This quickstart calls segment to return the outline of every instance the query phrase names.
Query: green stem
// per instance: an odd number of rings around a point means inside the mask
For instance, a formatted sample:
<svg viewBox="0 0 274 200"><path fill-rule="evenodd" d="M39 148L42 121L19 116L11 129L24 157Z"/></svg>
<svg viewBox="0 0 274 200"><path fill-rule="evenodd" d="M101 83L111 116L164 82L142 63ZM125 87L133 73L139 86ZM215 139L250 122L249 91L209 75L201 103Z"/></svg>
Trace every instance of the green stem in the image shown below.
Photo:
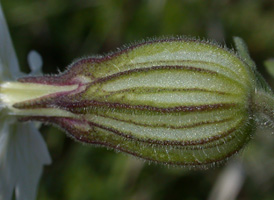
<svg viewBox="0 0 274 200"><path fill-rule="evenodd" d="M271 123L272 126L274 126L274 97L272 93L269 93L262 90L257 90L254 96L253 101L253 109L255 112L255 113L260 115L264 119L263 123ZM260 122L262 122L262 119L260 119Z"/></svg>

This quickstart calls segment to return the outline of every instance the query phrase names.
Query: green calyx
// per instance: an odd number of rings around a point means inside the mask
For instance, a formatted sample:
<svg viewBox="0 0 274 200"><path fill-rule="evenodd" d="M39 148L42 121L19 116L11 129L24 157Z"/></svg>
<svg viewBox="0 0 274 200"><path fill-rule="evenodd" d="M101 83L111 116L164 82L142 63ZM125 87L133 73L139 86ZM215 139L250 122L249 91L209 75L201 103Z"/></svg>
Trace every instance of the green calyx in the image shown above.
<svg viewBox="0 0 274 200"><path fill-rule="evenodd" d="M29 77L20 79L17 84L37 84L42 87L51 87L58 90L47 90L49 93L20 101L12 102L13 114L21 115L26 120L36 120L56 124L61 127L71 136L77 140L86 143L103 145L153 162L184 166L207 166L221 162L239 151L247 142L255 130L256 122L266 119L273 120L273 98L271 90L256 71L254 62L250 58L243 40L239 38L234 38L237 54L214 43L194 40L176 39L168 39L154 40L131 46L123 50L101 57L82 58L73 63L65 73L57 76Z"/></svg>

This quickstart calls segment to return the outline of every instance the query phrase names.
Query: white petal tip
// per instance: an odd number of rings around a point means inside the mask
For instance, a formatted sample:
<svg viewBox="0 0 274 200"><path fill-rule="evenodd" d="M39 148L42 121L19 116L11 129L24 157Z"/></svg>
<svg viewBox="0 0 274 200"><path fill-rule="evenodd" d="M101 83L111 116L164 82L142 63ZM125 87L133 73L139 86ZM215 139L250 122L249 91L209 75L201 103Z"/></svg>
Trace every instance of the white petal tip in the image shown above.
<svg viewBox="0 0 274 200"><path fill-rule="evenodd" d="M29 52L28 57L28 63L30 67L31 71L31 74L36 75L42 74L42 65L43 63L41 55L40 55L37 51L33 50Z"/></svg>

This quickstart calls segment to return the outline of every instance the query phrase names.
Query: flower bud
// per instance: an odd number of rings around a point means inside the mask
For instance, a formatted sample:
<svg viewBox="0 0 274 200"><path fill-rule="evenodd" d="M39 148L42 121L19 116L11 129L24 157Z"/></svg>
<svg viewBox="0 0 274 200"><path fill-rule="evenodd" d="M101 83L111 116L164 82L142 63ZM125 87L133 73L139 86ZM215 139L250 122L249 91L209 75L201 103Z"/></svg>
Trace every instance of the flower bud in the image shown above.
<svg viewBox="0 0 274 200"><path fill-rule="evenodd" d="M1 89L2 101L7 105L13 114L21 116L23 120L35 120L60 126L72 137L76 140L85 143L101 145L139 157L153 162L173 165L204 166L219 163L239 151L250 138L255 129L255 114L261 111L256 95L256 91L266 92L259 88L259 82L255 71L254 62L247 62L243 41L237 38L235 47L239 50L238 54L211 42L200 41L188 39L166 39L147 41L101 57L94 57L82 58L72 63L66 71L59 75L21 78L18 82L3 84ZM10 93L11 87L15 88L17 96ZM266 114L273 118L273 112ZM245 58L240 56L245 54Z"/></svg>

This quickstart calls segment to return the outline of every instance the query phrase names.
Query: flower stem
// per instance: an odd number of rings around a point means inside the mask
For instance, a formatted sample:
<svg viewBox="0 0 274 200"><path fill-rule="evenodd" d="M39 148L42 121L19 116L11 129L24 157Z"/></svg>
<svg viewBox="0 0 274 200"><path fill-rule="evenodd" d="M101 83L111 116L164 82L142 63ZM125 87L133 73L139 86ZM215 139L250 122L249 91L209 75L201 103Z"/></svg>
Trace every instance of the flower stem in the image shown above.
<svg viewBox="0 0 274 200"><path fill-rule="evenodd" d="M257 90L254 96L253 101L253 108L256 114L259 114L260 117L263 117L263 123L270 123L273 127L274 125L274 97L272 93L269 93L262 90ZM261 118L260 122L262 120Z"/></svg>

